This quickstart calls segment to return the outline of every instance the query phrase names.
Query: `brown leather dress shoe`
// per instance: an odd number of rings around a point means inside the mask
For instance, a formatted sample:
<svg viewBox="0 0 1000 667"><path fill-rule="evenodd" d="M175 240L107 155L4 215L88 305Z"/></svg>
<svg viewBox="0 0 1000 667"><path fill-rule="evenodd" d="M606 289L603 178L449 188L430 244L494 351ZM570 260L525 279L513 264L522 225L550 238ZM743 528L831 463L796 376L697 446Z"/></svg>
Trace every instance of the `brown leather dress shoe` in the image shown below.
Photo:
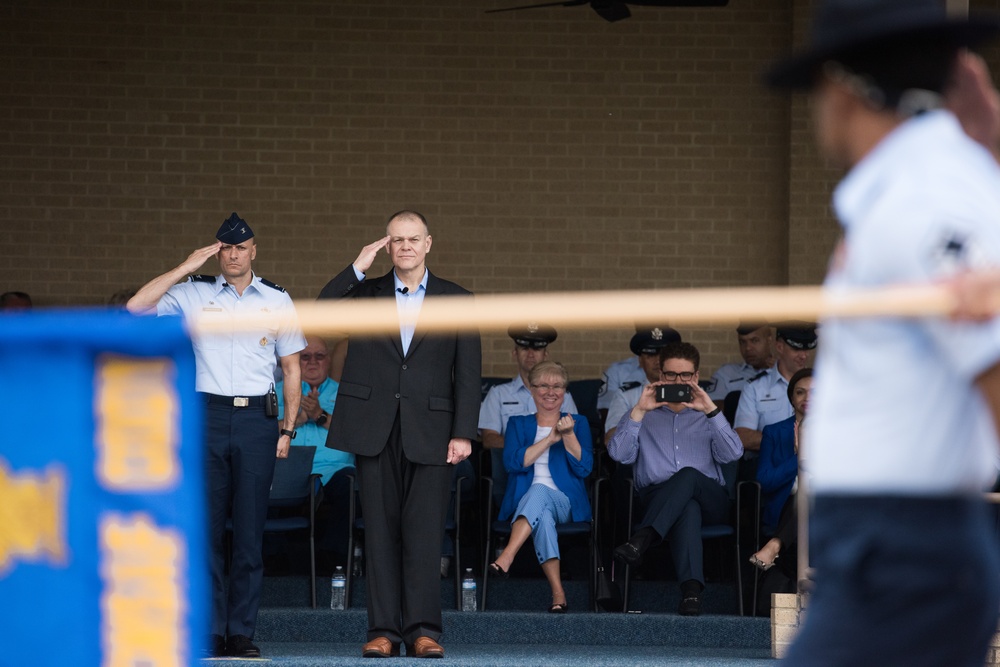
<svg viewBox="0 0 1000 667"><path fill-rule="evenodd" d="M418 638L413 645L412 655L418 658L444 658L444 651L443 647L429 637L423 636ZM408 651L408 655L412 653Z"/></svg>
<svg viewBox="0 0 1000 667"><path fill-rule="evenodd" d="M399 644L395 644L386 637L378 637L364 644L362 656L366 658L382 658L395 657L400 655Z"/></svg>

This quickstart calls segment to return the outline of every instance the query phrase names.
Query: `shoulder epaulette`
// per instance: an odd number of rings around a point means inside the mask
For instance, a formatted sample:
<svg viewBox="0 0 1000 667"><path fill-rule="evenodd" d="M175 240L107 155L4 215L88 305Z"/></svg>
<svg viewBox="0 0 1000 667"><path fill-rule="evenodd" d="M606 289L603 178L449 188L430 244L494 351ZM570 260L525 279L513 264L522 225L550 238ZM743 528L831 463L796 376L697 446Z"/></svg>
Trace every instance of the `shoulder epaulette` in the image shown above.
<svg viewBox="0 0 1000 667"><path fill-rule="evenodd" d="M759 372L754 376L746 381L748 383L754 382L756 380L766 375L768 371L766 369Z"/></svg>
<svg viewBox="0 0 1000 667"><path fill-rule="evenodd" d="M198 282L215 283L217 277L213 275L201 274L196 274L191 276L191 281Z"/></svg>
<svg viewBox="0 0 1000 667"><path fill-rule="evenodd" d="M275 283L261 277L261 283L265 285L281 292L285 292L285 289Z"/></svg>
<svg viewBox="0 0 1000 667"><path fill-rule="evenodd" d="M641 386L642 383L635 381L631 381L629 382L625 382L620 385L620 390L624 392L633 389L633 388Z"/></svg>

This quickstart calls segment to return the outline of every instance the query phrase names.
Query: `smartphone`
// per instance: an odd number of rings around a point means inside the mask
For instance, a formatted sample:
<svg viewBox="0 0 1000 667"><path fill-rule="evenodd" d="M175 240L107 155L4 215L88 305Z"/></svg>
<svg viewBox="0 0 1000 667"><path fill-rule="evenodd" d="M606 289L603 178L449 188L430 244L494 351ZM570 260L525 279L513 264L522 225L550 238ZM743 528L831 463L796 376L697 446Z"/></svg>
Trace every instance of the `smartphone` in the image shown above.
<svg viewBox="0 0 1000 667"><path fill-rule="evenodd" d="M658 385L656 388L656 398L657 402L666 402L679 403L690 402L692 398L691 386L684 384L668 384L666 385Z"/></svg>

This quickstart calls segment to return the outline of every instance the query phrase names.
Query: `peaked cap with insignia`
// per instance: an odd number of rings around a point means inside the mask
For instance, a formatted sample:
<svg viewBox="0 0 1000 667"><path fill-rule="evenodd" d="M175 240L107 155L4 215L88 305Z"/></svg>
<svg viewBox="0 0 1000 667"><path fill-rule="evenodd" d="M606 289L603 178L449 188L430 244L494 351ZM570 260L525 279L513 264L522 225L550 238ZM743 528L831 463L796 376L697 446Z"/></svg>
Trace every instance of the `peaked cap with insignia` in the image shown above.
<svg viewBox="0 0 1000 667"><path fill-rule="evenodd" d="M519 347L535 349L544 349L557 338L557 334L556 329L548 325L535 322L531 322L521 325L511 325L508 330L508 334Z"/></svg>
<svg viewBox="0 0 1000 667"><path fill-rule="evenodd" d="M637 355L646 354L657 354L661 348L670 343L681 342L681 335L674 329L665 325L646 328L637 328L637 332L632 338L630 342L630 348L633 353Z"/></svg>

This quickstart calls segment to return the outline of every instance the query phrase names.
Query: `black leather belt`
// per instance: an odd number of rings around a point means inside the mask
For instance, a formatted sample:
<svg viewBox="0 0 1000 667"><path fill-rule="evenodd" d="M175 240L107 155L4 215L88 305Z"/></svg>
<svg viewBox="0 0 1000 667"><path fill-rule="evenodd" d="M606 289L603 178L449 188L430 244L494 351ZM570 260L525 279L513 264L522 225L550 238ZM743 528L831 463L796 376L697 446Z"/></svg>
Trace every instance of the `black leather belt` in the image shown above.
<svg viewBox="0 0 1000 667"><path fill-rule="evenodd" d="M208 404L213 404L224 405L232 407L263 407L265 404L266 395L262 396L225 396L208 393L204 393L208 400Z"/></svg>

